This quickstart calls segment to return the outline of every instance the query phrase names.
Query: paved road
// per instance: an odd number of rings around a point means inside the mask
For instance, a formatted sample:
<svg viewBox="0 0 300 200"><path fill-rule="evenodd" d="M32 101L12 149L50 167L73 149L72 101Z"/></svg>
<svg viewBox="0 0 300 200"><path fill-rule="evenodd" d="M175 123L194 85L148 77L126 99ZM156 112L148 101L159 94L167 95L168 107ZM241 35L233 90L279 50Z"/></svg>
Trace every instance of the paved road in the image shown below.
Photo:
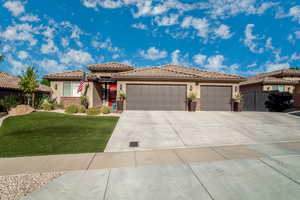
<svg viewBox="0 0 300 200"><path fill-rule="evenodd" d="M105 150L107 152L133 151L140 150L175 148L210 146L249 144L260 144L293 141L300 141L300 117L290 115L282 113L258 112L198 112L192 113L176 111L128 111L123 113ZM132 141L139 141L139 148L130 148L128 143Z"/></svg>

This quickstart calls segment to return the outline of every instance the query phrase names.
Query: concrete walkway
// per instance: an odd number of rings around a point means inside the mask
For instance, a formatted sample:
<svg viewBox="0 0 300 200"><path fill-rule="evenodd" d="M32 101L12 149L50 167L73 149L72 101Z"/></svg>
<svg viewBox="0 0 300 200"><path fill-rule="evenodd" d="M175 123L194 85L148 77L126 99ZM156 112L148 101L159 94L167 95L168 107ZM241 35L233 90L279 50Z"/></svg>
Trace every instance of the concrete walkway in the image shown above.
<svg viewBox="0 0 300 200"><path fill-rule="evenodd" d="M161 165L124 168L105 169L84 171L77 171L69 172L23 198L23 200L51 200L55 199L64 200L92 200L96 199L103 200L151 200L155 199L162 200L181 200L185 199L194 200L254 200L258 199L269 200L300 200L300 156L276 156L267 158L234 160L221 160L210 162L179 163L170 165ZM228 150L227 156L231 155ZM185 156L188 159L192 157Z"/></svg>
<svg viewBox="0 0 300 200"><path fill-rule="evenodd" d="M296 142L282 142L284 143L264 144L241 145L192 148L173 149L165 150L139 151L124 152L116 153L118 152L95 153L81 154L59 155L24 157L12 158L0 158L0 175L7 175L42 172L61 171L88 170L96 169L113 168L132 167L130 168L152 165L161 165L180 164L198 162L210 162L240 159L252 159L269 157L273 156L296 155L300 155L300 143Z"/></svg>

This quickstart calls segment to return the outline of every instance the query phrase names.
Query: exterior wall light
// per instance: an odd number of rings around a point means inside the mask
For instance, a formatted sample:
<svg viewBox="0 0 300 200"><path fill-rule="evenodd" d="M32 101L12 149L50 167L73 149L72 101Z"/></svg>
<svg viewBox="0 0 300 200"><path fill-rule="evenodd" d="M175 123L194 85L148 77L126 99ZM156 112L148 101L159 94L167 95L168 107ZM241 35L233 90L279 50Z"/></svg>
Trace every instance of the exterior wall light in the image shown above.
<svg viewBox="0 0 300 200"><path fill-rule="evenodd" d="M55 91L56 89L57 91L57 87L58 87L56 83L54 86Z"/></svg>
<svg viewBox="0 0 300 200"><path fill-rule="evenodd" d="M120 84L120 90L124 89L122 88L122 84Z"/></svg>
<svg viewBox="0 0 300 200"><path fill-rule="evenodd" d="M191 84L189 89L190 89L191 92L193 90L193 86Z"/></svg>
<svg viewBox="0 0 300 200"><path fill-rule="evenodd" d="M238 86L235 86L235 92L238 92Z"/></svg>

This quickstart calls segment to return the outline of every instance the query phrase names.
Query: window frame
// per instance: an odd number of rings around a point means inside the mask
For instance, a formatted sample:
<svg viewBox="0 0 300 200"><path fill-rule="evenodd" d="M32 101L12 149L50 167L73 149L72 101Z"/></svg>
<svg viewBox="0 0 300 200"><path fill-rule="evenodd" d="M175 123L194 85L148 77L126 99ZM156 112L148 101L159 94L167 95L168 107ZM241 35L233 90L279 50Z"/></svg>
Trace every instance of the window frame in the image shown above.
<svg viewBox="0 0 300 200"><path fill-rule="evenodd" d="M74 86L76 83L77 87L80 85L80 81L63 81L63 84L62 97L80 97L81 95L81 93L77 93L78 95L79 96L74 95ZM65 95L65 85L66 83L70 84L70 89L69 93L72 95Z"/></svg>

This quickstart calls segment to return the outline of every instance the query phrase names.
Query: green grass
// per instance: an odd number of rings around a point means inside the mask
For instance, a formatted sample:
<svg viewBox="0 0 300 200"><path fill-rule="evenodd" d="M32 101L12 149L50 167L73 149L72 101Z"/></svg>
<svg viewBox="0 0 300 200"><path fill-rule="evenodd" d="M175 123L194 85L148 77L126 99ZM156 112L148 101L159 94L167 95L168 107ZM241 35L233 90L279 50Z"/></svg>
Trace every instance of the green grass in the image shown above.
<svg viewBox="0 0 300 200"><path fill-rule="evenodd" d="M118 120L118 117L101 117L79 116L69 115L56 113L40 112L36 112L31 114L23 116L9 117L4 121L0 130L0 157L8 157L27 156L40 155L63 154L77 153L98 152L102 152L105 148L107 143Z"/></svg>

